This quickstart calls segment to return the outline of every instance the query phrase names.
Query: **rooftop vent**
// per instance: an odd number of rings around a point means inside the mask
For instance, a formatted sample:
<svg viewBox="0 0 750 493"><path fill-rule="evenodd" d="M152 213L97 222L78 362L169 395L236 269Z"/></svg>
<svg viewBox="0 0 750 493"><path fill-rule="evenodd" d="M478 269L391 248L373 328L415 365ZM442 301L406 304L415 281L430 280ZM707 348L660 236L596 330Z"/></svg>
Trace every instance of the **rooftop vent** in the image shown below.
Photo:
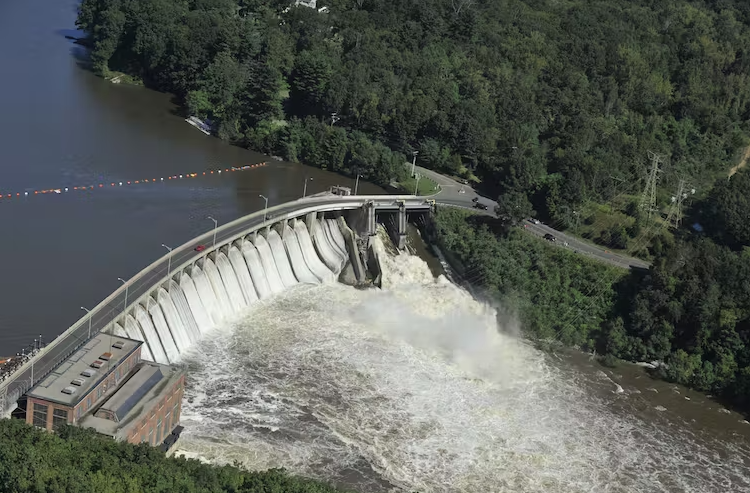
<svg viewBox="0 0 750 493"><path fill-rule="evenodd" d="M95 370L91 369L86 369L81 372L82 377L83 376L87 377L91 377L96 374Z"/></svg>
<svg viewBox="0 0 750 493"><path fill-rule="evenodd" d="M65 394L70 395L74 394L76 391L75 387L68 386L68 387L63 388L61 392Z"/></svg>
<svg viewBox="0 0 750 493"><path fill-rule="evenodd" d="M90 366L97 369L101 368L103 366L104 362L100 360L97 360L92 363L91 364Z"/></svg>
<svg viewBox="0 0 750 493"><path fill-rule="evenodd" d="M105 352L98 358L101 360L108 361L111 359L112 355L112 353L110 352Z"/></svg>
<svg viewBox="0 0 750 493"><path fill-rule="evenodd" d="M111 346L116 349L121 349L124 347L125 343L122 341L117 341Z"/></svg>
<svg viewBox="0 0 750 493"><path fill-rule="evenodd" d="M84 382L84 379L80 378L76 378L70 383L73 385L78 386L82 386Z"/></svg>

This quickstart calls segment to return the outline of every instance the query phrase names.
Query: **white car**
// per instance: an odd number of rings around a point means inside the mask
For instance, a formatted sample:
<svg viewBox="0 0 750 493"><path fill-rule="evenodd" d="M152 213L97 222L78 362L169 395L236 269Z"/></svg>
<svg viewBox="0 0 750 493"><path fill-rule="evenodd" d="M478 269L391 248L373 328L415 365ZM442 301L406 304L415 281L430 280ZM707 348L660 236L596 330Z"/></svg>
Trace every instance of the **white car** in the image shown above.
<svg viewBox="0 0 750 493"><path fill-rule="evenodd" d="M532 223L537 225L541 224L539 220L534 218L532 219L531 220Z"/></svg>

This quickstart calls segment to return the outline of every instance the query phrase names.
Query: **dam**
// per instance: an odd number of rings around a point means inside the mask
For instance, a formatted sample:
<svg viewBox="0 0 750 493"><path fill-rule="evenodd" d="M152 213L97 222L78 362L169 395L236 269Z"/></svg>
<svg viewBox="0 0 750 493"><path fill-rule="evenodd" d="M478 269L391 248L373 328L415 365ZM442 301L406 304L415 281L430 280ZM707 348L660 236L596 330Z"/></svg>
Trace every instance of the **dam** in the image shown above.
<svg viewBox="0 0 750 493"><path fill-rule="evenodd" d="M264 300L298 284L322 284L340 281L353 285L372 285L373 253L368 240L375 235L378 221L385 223L397 246L403 248L409 216L429 216L436 206L433 200L412 196L351 196L344 190L336 190L264 209L217 228L174 249L167 246L168 254L144 269L91 310L84 308L86 315L0 383L0 409L6 417L14 410L22 396L100 332L143 342L141 352L143 359L165 365L173 364L208 331L237 315L252 304Z"/></svg>

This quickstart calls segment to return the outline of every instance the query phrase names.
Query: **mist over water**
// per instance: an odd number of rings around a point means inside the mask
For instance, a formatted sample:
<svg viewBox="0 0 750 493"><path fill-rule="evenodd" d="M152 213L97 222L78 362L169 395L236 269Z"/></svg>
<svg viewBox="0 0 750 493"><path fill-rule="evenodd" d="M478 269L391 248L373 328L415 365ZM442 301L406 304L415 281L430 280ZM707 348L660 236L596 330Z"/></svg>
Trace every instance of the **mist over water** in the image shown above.
<svg viewBox="0 0 750 493"><path fill-rule="evenodd" d="M497 330L494 312L442 277L435 279L418 256L383 257L384 289L361 291L341 284L300 285L254 305L238 322L209 334L186 358L190 369L180 449L219 464L238 461L251 470L282 466L291 472L324 479L372 492L391 488L438 492L721 492L750 490L747 447L708 440L665 420L650 422L612 406L612 399L629 397L594 390L601 375L582 373Z"/></svg>

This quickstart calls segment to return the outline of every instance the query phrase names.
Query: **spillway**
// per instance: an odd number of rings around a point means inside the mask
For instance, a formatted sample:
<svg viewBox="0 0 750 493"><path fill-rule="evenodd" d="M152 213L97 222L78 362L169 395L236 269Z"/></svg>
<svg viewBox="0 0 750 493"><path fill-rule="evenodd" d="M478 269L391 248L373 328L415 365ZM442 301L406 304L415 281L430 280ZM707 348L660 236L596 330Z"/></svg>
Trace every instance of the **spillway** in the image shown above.
<svg viewBox="0 0 750 493"><path fill-rule="evenodd" d="M209 280L212 288L215 294L219 304L222 317L222 321L226 317L235 312L229 300L229 296L224 285L218 270L214 262L210 258L206 258L204 262L204 272Z"/></svg>
<svg viewBox="0 0 750 493"><path fill-rule="evenodd" d="M267 280L260 258L259 254L256 248L250 241L244 240L242 243L242 253L245 258L248 269L259 298L264 299L270 297L272 293Z"/></svg>
<svg viewBox="0 0 750 493"><path fill-rule="evenodd" d="M180 286L189 306L189 310L195 322L200 333L205 333L213 327L213 323L209 314L206 310L193 280L188 274L183 272L180 278Z"/></svg>
<svg viewBox="0 0 750 493"><path fill-rule="evenodd" d="M266 238L268 242L272 253L282 282L285 288L289 288L299 283L298 282L294 275L287 253L281 238L275 230L271 230Z"/></svg>
<svg viewBox="0 0 750 493"><path fill-rule="evenodd" d="M318 222L313 223L311 232L314 239L314 246L319 256L327 267L331 270L333 274L337 276L341 271L342 267L342 260L336 253L332 246L330 245L329 240L324 230L324 226Z"/></svg>
<svg viewBox="0 0 750 493"><path fill-rule="evenodd" d="M143 341L142 358L161 363L175 363L207 333L219 324L235 319L259 299L268 299L279 293L300 283L318 284L332 282L348 260L348 253L336 220L317 220L312 230L313 239L303 222L293 220L285 226L283 237L275 230L269 230L266 237L258 233L236 240L233 244L223 246L224 250L212 252L177 274L131 308L125 317L111 326L110 330L116 335Z"/></svg>
<svg viewBox="0 0 750 493"><path fill-rule="evenodd" d="M258 300L258 295L251 277L246 263L240 251L236 246L233 245L229 250L229 259L237 276L238 282L247 305L249 305Z"/></svg>
<svg viewBox="0 0 750 493"><path fill-rule="evenodd" d="M124 329L119 323L115 323L112 332L115 336L122 337L128 337L127 334Z"/></svg>
<svg viewBox="0 0 750 493"><path fill-rule="evenodd" d="M315 275L309 268L305 262L297 236L290 226L286 225L284 228L284 235L282 239L288 253L295 276L300 283L319 284L320 280Z"/></svg>
<svg viewBox="0 0 750 493"><path fill-rule="evenodd" d="M231 304L235 312L239 312L244 309L247 305L245 298L234 270L228 259L224 253L219 253L217 256L217 264L222 281L225 287Z"/></svg>
<svg viewBox="0 0 750 493"><path fill-rule="evenodd" d="M296 220L294 222L294 230L298 239L302 254L306 264L312 273L323 283L332 282L336 279L333 274L319 258L312 243L308 230L304 222Z"/></svg>
<svg viewBox="0 0 750 493"><path fill-rule="evenodd" d="M345 241L335 220L324 220L322 223L332 245L344 263L348 262L349 258Z"/></svg>
<svg viewBox="0 0 750 493"><path fill-rule="evenodd" d="M208 279L202 269L195 264L192 268L190 277L192 278L195 284L199 297L203 304L212 322L210 327L212 327L221 322L223 318L221 310L215 294Z"/></svg>
<svg viewBox="0 0 750 493"><path fill-rule="evenodd" d="M278 293L284 291L284 286L278 272L273 255L266 239L261 234L257 234L253 241L259 254L268 282L269 287L272 293Z"/></svg>
<svg viewBox="0 0 750 493"><path fill-rule="evenodd" d="M167 291L163 288L159 288L157 295L157 300L168 326L170 334L171 334L179 353L186 351L191 346L192 342L189 337L188 331L184 327L181 319Z"/></svg>
<svg viewBox="0 0 750 493"><path fill-rule="evenodd" d="M172 336L162 311L158 303L151 297L147 300L147 309L165 352L167 359L164 363L171 363L176 362L179 358L179 350L175 341Z"/></svg>
<svg viewBox="0 0 750 493"><path fill-rule="evenodd" d="M188 336L191 342L196 342L200 337L200 331L192 314L187 300L183 291L180 287L174 280L170 280L169 287L169 294L176 308L183 325L187 330Z"/></svg>
<svg viewBox="0 0 750 493"><path fill-rule="evenodd" d="M135 310L135 318L143 333L146 342L148 342L154 361L158 363L168 363L169 361L167 355L157 332L148 314L143 306L139 304Z"/></svg>

